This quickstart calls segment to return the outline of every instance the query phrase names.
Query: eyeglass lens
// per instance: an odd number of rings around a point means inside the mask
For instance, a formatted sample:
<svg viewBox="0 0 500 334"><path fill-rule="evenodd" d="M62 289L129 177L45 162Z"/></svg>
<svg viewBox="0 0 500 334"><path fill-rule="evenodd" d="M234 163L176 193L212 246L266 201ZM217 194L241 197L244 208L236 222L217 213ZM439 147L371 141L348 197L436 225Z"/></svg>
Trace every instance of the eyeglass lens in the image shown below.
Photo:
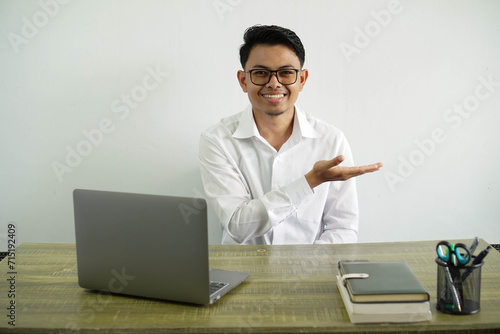
<svg viewBox="0 0 500 334"><path fill-rule="evenodd" d="M295 83L297 79L297 75L298 71L296 70L291 70L286 69L282 70L275 71L265 70L254 70L250 71L251 78L252 82L256 85L266 85L271 79L272 74L276 72L278 81L279 82L284 85L290 85Z"/></svg>

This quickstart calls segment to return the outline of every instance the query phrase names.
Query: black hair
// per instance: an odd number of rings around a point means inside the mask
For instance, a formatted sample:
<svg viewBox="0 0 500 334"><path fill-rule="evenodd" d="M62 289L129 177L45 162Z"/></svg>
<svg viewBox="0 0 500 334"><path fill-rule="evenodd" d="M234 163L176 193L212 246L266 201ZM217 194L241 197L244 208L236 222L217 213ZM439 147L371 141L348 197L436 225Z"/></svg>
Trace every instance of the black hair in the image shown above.
<svg viewBox="0 0 500 334"><path fill-rule="evenodd" d="M291 30L279 26L271 25L255 25L245 30L244 36L244 44L241 45L240 50L240 63L244 69L250 53L250 52L254 46L261 44L274 46L275 45L284 45L293 50L299 59L301 67L304 65L305 57L305 49L299 37Z"/></svg>

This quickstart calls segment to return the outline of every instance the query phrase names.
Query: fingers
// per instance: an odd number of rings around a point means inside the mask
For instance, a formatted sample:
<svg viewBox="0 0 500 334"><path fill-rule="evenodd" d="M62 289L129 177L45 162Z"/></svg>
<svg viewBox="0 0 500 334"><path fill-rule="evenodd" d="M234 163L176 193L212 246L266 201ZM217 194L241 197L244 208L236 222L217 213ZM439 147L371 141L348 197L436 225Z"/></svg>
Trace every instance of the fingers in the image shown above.
<svg viewBox="0 0 500 334"><path fill-rule="evenodd" d="M357 175L359 175L370 172L373 172L379 170L383 165L381 162L377 162L379 163L355 167L357 166L351 167L344 167L354 173L361 173ZM344 155L339 155L333 159L328 161L327 168L331 168L340 165L345 159Z"/></svg>
<svg viewBox="0 0 500 334"><path fill-rule="evenodd" d="M347 177L349 178L362 175L367 173L371 173L379 170L383 165L383 164L379 162L374 164L362 166L354 167L344 167L345 176L349 176Z"/></svg>
<svg viewBox="0 0 500 334"><path fill-rule="evenodd" d="M384 165L380 162L377 163L369 165L363 166L361 167L367 172L373 172L379 170Z"/></svg>
<svg viewBox="0 0 500 334"><path fill-rule="evenodd" d="M382 167L382 163L376 163L374 164L361 166L345 167L339 166L335 166L329 169L324 175L327 181L345 181L351 178L359 176L364 174L373 172L377 171Z"/></svg>
<svg viewBox="0 0 500 334"><path fill-rule="evenodd" d="M346 158L342 155L340 155L328 161L327 168L331 168L340 165L345 159Z"/></svg>
<svg viewBox="0 0 500 334"><path fill-rule="evenodd" d="M382 166L382 164L381 163L378 163L374 164L356 167L352 167L358 175L362 175L362 174L374 172L379 170Z"/></svg>

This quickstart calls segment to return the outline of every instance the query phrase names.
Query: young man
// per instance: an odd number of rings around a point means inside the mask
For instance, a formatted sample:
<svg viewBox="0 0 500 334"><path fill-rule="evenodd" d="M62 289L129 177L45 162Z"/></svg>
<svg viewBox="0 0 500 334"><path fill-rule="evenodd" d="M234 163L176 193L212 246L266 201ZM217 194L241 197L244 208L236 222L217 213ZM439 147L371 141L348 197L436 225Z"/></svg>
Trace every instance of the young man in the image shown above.
<svg viewBox="0 0 500 334"><path fill-rule="evenodd" d="M238 82L250 101L250 106L242 112L224 119L201 134L199 158L202 179L207 196L219 219L223 229L222 244L300 244L357 242L358 208L356 186L353 177L378 170L382 163L353 168L352 156L348 143L341 131L300 110L295 103L308 78L308 71L303 69L305 53L302 43L294 32L278 26L252 26L244 34L244 43L240 49L240 59L243 69L237 72Z"/></svg>

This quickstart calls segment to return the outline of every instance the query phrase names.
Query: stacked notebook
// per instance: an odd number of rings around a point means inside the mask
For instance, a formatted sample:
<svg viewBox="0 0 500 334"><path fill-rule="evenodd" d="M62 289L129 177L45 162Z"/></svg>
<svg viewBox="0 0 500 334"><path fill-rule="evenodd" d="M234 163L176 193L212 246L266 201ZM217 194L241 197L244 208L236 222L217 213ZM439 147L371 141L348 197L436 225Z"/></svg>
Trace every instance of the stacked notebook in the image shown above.
<svg viewBox="0 0 500 334"><path fill-rule="evenodd" d="M430 296L405 262L361 262L339 261L339 276L337 276L337 284L351 322L356 323L375 323L388 322L393 323L429 321L432 317L429 300Z"/></svg>

